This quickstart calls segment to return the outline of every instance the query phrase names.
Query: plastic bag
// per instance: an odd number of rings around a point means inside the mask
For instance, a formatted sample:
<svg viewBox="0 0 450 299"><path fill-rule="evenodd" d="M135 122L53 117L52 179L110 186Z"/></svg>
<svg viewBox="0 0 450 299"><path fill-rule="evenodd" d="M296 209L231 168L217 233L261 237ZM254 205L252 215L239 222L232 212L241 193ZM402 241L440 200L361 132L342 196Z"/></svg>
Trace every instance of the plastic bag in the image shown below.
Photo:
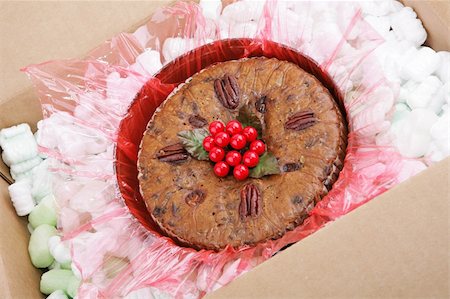
<svg viewBox="0 0 450 299"><path fill-rule="evenodd" d="M270 257L284 247L300 240L387 190L415 173L400 174L405 160L390 143L377 145L377 138L389 128L393 105L399 89L387 82L371 52L384 40L362 18L361 9L353 3L242 1L224 7L221 14L218 2L211 6L180 2L155 12L149 22L132 34L122 33L92 51L85 59L52 61L27 67L25 71L32 79L42 104L44 119L39 125L38 149L49 157L49 167L53 172L53 187L58 207L58 226L65 240L70 243L73 265L82 277L79 298L123 297L147 286L174 297L196 298L217 289ZM218 252L180 247L169 238L160 235L146 209L138 190L136 165L140 139L153 112L174 88L196 72L215 62L261 55L292 61L318 77L345 105L350 133L344 167L328 195L318 203L304 223L280 238L253 247L227 248ZM141 87L151 91L150 96L142 96ZM164 63L164 68L153 78Z"/></svg>

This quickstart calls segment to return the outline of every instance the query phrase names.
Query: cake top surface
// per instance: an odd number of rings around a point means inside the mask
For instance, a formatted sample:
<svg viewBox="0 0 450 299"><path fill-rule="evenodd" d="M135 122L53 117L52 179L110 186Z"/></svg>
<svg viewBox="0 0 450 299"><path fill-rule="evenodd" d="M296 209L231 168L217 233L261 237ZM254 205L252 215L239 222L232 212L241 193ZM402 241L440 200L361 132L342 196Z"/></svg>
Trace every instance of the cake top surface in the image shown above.
<svg viewBox="0 0 450 299"><path fill-rule="evenodd" d="M164 233L185 245L200 249L221 249L228 245L235 247L255 244L270 239L276 239L303 222L317 201L325 195L336 177L344 157L346 142L346 127L338 107L326 88L314 77L294 64L272 58L253 58L220 63L209 67L196 74L169 96L150 121L142 141L138 165L141 192L151 215ZM281 173L259 178L249 178L243 181L237 181L231 176L223 178L215 176L211 162L198 160L188 155L178 155L176 159L161 159L161 152L168 152L173 158L181 140L176 136L180 131L191 130L201 127L207 128L210 122L219 120L225 123L236 118L244 110L260 122L262 129L262 139L266 143L267 149L277 160ZM224 89L218 91L214 86L218 81L223 83ZM314 120L313 124L305 125L305 119Z"/></svg>

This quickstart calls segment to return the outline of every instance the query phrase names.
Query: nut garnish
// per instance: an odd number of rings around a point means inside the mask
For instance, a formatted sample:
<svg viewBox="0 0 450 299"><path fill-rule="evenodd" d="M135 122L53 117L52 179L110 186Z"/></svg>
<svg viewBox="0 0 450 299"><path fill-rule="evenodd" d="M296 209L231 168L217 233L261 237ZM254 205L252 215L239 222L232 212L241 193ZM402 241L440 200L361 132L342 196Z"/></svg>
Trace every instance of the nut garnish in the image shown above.
<svg viewBox="0 0 450 299"><path fill-rule="evenodd" d="M266 111L266 101L267 97L266 96L262 96L262 97L258 99L255 103L255 107L257 111L261 113L265 113Z"/></svg>
<svg viewBox="0 0 450 299"><path fill-rule="evenodd" d="M298 131L306 129L314 125L317 121L317 119L316 119L313 111L309 109L303 111L301 111L294 114L289 117L288 118L285 124L285 129L293 130Z"/></svg>
<svg viewBox="0 0 450 299"><path fill-rule="evenodd" d="M234 109L238 107L239 103L240 90L237 82L235 77L227 74L221 79L216 79L214 82L214 89L217 96L219 100L225 108Z"/></svg>
<svg viewBox="0 0 450 299"><path fill-rule="evenodd" d="M202 203L205 199L205 195L207 195L201 190L197 189L187 194L185 198L185 201L189 206L194 207Z"/></svg>
<svg viewBox="0 0 450 299"><path fill-rule="evenodd" d="M198 115L193 115L189 117L189 122L193 127L198 128L204 127L204 126L208 124L207 120L204 118Z"/></svg>
<svg viewBox="0 0 450 299"><path fill-rule="evenodd" d="M189 157L188 153L184 148L181 143L175 143L177 144L170 145L163 148L159 150L156 156L160 161L164 162L175 163L179 163L185 161Z"/></svg>
<svg viewBox="0 0 450 299"><path fill-rule="evenodd" d="M241 219L244 220L250 217L254 217L258 216L261 212L261 202L262 198L259 189L253 184L246 184L241 191L240 196L241 202L240 200L239 212Z"/></svg>

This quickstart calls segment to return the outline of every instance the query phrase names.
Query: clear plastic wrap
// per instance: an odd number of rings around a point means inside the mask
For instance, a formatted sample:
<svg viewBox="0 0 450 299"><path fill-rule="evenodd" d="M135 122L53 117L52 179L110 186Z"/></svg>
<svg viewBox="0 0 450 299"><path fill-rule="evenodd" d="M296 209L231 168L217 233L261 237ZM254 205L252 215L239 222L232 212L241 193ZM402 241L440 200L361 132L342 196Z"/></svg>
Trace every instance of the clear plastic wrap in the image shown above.
<svg viewBox="0 0 450 299"><path fill-rule="evenodd" d="M384 40L363 20L360 8L355 3L289 2L268 1L264 2L241 1L220 9L221 4L199 6L193 3L179 2L155 12L147 23L132 34L122 33L90 52L84 59L51 61L23 69L33 81L41 102L44 118L39 124L38 149L48 157L49 168L53 171L53 188L58 208L58 227L65 241L70 244L74 272L80 275L82 281L78 298L110 298L132 296L136 290L147 287L170 296L192 298L200 297L222 286L272 256L286 246L300 240L387 190L416 173L420 167L404 167L421 161L401 157L391 140L379 140L389 128L398 87L386 80L372 52ZM154 111L178 85L195 73L216 62L255 56L275 57L295 63L316 76L335 96L345 108L349 127L348 146L344 167L328 195L318 203L304 223L277 240L271 240L253 247L235 249L228 247L218 252L181 247L159 233L148 212L140 195L137 178L137 156L142 135ZM140 88L151 92L139 93Z"/></svg>

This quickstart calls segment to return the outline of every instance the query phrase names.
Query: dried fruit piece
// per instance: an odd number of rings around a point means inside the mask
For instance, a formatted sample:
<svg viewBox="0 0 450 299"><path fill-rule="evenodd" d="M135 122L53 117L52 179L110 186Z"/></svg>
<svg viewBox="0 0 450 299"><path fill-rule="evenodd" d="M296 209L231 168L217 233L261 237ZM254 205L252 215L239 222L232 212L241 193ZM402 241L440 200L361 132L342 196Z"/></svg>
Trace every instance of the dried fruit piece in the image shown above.
<svg viewBox="0 0 450 299"><path fill-rule="evenodd" d="M187 151L186 151L181 143L175 143L177 144L170 145L163 148L159 150L156 156L159 160L163 162L174 163L179 163L185 161L189 156Z"/></svg>
<svg viewBox="0 0 450 299"><path fill-rule="evenodd" d="M254 217L258 216L261 212L262 206L261 208L262 198L260 192L257 186L253 184L247 184L242 188L240 195L240 200L241 198L239 209L239 213L242 220L245 220L250 217Z"/></svg>
<svg viewBox="0 0 450 299"><path fill-rule="evenodd" d="M193 127L198 128L199 128L203 127L208 123L206 119L198 115L193 115L189 117L189 122Z"/></svg>
<svg viewBox="0 0 450 299"><path fill-rule="evenodd" d="M303 197L301 195L298 195L294 196L291 200L292 203L296 205L303 203Z"/></svg>
<svg viewBox="0 0 450 299"><path fill-rule="evenodd" d="M200 204L205 200L206 194L202 190L198 189L195 190L187 194L185 198L185 201L189 206L194 207Z"/></svg>
<svg viewBox="0 0 450 299"><path fill-rule="evenodd" d="M284 164L282 168L283 172L291 172L299 170L301 168L301 164L297 163L287 163L285 164Z"/></svg>
<svg viewBox="0 0 450 299"><path fill-rule="evenodd" d="M234 109L238 107L239 103L240 89L235 77L227 74L221 79L216 79L214 82L214 89L217 96L219 100L225 108Z"/></svg>
<svg viewBox="0 0 450 299"><path fill-rule="evenodd" d="M301 111L294 114L289 117L288 118L285 124L285 129L293 130L298 131L306 129L314 125L317 121L317 120L313 111L308 109L307 110Z"/></svg>

